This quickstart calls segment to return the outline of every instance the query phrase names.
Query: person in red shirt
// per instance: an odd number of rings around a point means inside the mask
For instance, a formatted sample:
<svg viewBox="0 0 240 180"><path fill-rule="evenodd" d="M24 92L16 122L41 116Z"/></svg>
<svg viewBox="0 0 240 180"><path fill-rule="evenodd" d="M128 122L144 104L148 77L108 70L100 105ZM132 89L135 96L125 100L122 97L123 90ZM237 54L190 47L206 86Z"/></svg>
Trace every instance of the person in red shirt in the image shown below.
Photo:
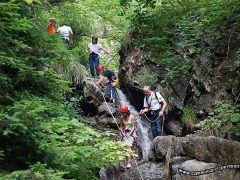
<svg viewBox="0 0 240 180"><path fill-rule="evenodd" d="M54 18L50 19L47 27L47 29L48 33L52 35L56 34L55 27L56 21Z"/></svg>

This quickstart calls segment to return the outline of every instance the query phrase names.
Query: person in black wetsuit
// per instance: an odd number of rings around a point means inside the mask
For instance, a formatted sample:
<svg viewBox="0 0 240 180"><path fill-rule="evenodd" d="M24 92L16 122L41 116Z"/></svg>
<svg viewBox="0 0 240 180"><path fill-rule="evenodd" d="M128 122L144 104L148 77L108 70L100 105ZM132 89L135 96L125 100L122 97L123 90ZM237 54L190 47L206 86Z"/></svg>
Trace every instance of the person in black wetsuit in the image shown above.
<svg viewBox="0 0 240 180"><path fill-rule="evenodd" d="M101 65L97 67L97 71L100 73L98 82L95 84L97 84L101 83L105 76L109 80L108 85L104 92L104 95L107 102L111 102L115 103L116 102L116 98L117 94L116 88L113 84L117 78L116 77L115 73L113 71L109 70L105 70L104 68L105 67Z"/></svg>

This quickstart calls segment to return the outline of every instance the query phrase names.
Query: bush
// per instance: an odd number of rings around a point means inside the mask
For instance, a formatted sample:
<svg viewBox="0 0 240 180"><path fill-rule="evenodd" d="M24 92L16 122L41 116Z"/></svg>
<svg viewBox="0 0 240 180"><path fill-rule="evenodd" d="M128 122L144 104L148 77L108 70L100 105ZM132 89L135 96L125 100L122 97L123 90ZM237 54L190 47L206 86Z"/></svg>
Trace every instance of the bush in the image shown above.
<svg viewBox="0 0 240 180"><path fill-rule="evenodd" d="M194 109L193 109L189 107L184 107L182 111L182 121L185 126L190 129L193 130L194 127L197 121L196 115Z"/></svg>
<svg viewBox="0 0 240 180"><path fill-rule="evenodd" d="M206 119L200 122L197 126L201 131L210 135L220 136L224 135L229 134L239 137L240 137L240 114L236 112L237 107L223 101L218 101L216 103L214 112L210 114L209 115Z"/></svg>
<svg viewBox="0 0 240 180"><path fill-rule="evenodd" d="M138 45L144 48L145 52L149 53L152 59L153 59L158 63L164 65L166 70L166 76L165 80L168 84L178 77L185 76L190 71L192 66L198 59L199 54L206 52L213 54L216 48L226 49L232 29L230 25L234 23L238 24L239 20L240 1L236 0L216 0L212 1L206 0L197 1L193 0L163 1L149 0L145 1L125 0L121 0L122 5L126 8L130 8L134 12L130 17L132 28L140 34L141 38L131 40Z"/></svg>
<svg viewBox="0 0 240 180"><path fill-rule="evenodd" d="M120 162L126 155L124 143L111 141L111 133L101 133L82 123L76 109L78 100L72 98L68 103L64 98L66 94L70 92L70 83L68 79L72 78L71 75L65 76L66 70L75 71L71 66L75 64L75 49L68 51L58 36L50 36L46 31L46 25L48 21L44 5L47 1L15 0L0 2L0 16L2 28L0 30L0 41L5 43L0 48L0 137L1 146L0 157L1 160L0 169L12 173L0 176L4 179L90 179L96 178L96 171L109 165L116 164ZM67 3L64 7L73 8L74 14L79 9ZM80 78L81 72L76 70L74 74ZM73 14L70 13L68 17L74 23ZM23 171L11 172L15 170L25 170Z"/></svg>
<svg viewBox="0 0 240 180"><path fill-rule="evenodd" d="M156 86L157 80L157 74L152 71L151 71L145 67L141 68L143 69L139 69L141 70L137 72L136 77L138 77L138 81L139 80L141 85L147 85L151 87L152 87Z"/></svg>
<svg viewBox="0 0 240 180"><path fill-rule="evenodd" d="M1 174L0 175L0 179L9 180L20 180L24 179L35 180L47 180L45 179L52 180L63 180L63 178L64 172L59 172L55 171L52 169L47 168L47 165L45 164L37 163L33 165L32 165L30 169L28 170L16 171L7 175Z"/></svg>

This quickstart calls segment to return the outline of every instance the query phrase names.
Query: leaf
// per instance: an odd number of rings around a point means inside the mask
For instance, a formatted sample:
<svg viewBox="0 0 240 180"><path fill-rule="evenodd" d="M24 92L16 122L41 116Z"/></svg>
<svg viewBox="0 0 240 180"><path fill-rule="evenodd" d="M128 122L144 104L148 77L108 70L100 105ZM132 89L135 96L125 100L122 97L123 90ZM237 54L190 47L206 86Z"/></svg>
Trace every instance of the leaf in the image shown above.
<svg viewBox="0 0 240 180"><path fill-rule="evenodd" d="M32 4L33 0L23 0L29 4Z"/></svg>

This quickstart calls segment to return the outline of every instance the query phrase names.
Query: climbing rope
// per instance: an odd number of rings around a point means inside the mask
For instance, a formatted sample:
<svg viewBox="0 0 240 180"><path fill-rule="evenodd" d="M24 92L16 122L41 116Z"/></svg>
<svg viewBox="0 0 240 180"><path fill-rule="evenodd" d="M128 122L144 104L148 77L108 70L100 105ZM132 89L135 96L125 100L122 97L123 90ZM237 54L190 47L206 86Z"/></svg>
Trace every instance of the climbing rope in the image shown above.
<svg viewBox="0 0 240 180"><path fill-rule="evenodd" d="M149 119L147 115L145 114L147 113L143 113L143 114L148 121L152 123L157 121L161 116L159 116L154 120Z"/></svg>
<svg viewBox="0 0 240 180"><path fill-rule="evenodd" d="M105 102L109 112L114 120L114 121L120 131L120 128L115 117L114 116L108 104L104 95L104 93L101 93L103 97L104 101ZM142 175L140 171L139 167L136 160L134 156L132 156L134 160L139 173L141 180L145 180L142 178ZM95 83L92 79L91 77L91 81L95 84ZM119 100L120 105L121 105L121 101Z"/></svg>
<svg viewBox="0 0 240 180"><path fill-rule="evenodd" d="M162 116L158 116L155 120L150 120L145 113L143 113L148 121L151 122L155 122ZM162 124L162 128L161 126L162 129L161 134L162 136L164 132L163 131L165 119L165 115L163 115ZM137 115L139 118L143 118L141 116Z"/></svg>

